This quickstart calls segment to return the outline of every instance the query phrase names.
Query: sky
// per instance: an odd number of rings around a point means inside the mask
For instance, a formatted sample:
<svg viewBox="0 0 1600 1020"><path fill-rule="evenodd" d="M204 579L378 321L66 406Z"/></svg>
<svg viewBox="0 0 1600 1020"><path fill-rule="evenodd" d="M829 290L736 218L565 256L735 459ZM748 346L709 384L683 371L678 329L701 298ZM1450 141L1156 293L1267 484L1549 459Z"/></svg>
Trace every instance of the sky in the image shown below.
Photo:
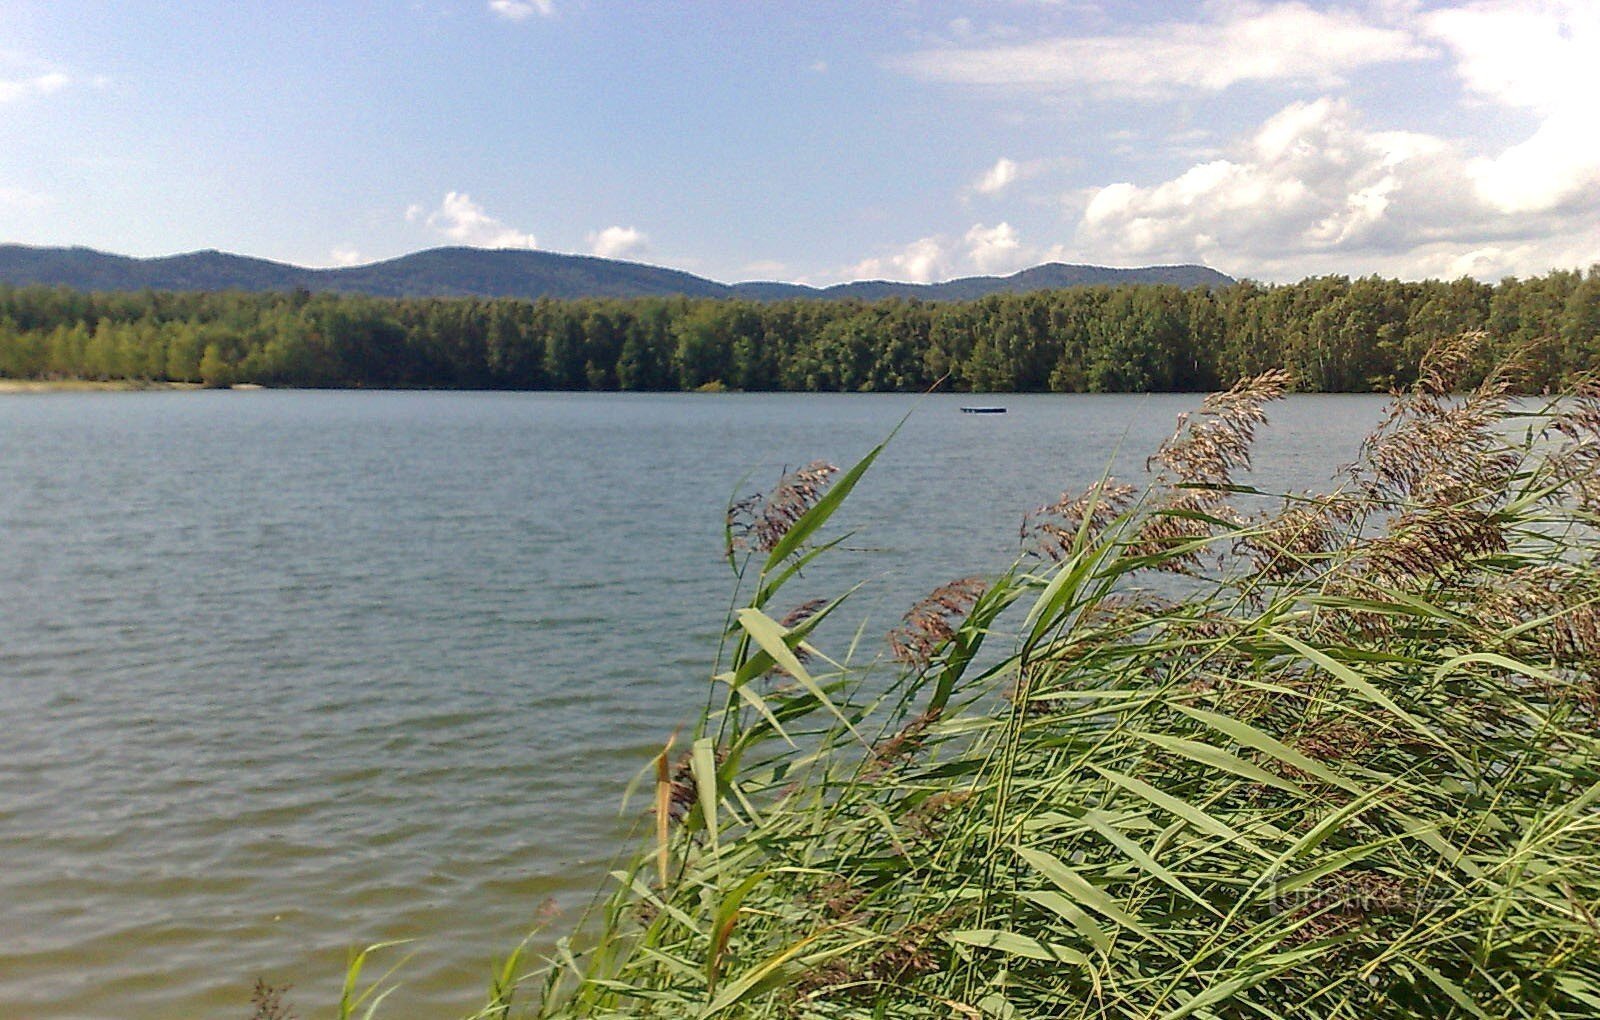
<svg viewBox="0 0 1600 1020"><path fill-rule="evenodd" d="M871 277L926 282L1059 261L1124 266L1200 262L1236 276L1280 283L1320 274L1496 279L1600 263L1600 0L1085 2L1038 0L837 2L589 0L346 0L327 2L0 0L0 243L79 245L142 257L213 248L310 266L358 265L444 244L536 248L668 265L722 281L774 279L821 284Z"/></svg>

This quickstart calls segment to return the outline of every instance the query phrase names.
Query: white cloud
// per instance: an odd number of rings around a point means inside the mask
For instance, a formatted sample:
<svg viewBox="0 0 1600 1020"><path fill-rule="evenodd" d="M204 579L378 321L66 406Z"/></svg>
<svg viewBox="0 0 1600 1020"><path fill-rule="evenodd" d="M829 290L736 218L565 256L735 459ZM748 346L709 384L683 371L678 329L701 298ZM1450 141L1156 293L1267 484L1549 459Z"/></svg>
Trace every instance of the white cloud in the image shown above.
<svg viewBox="0 0 1600 1020"><path fill-rule="evenodd" d="M1065 245L1038 246L1025 243L1018 230L1007 221L993 225L973 224L957 242L945 235L931 235L917 240L890 254L866 258L841 272L826 274L822 280L802 279L796 282L823 283L856 280L888 280L921 283L937 282L970 272L985 275L1006 275L1028 266L1067 258ZM771 263L771 271L782 270L781 264Z"/></svg>
<svg viewBox="0 0 1600 1020"><path fill-rule="evenodd" d="M1019 170L1018 163L1003 156L973 184L973 189L982 194L993 195L1000 193L1017 179Z"/></svg>
<svg viewBox="0 0 1600 1020"><path fill-rule="evenodd" d="M535 14L547 17L554 15L554 0L489 0L488 7L493 13L504 19L512 21L523 21Z"/></svg>
<svg viewBox="0 0 1600 1020"><path fill-rule="evenodd" d="M812 62L808 67L811 72L818 74L823 74L827 73L829 69L829 65L827 60L819 59Z"/></svg>
<svg viewBox="0 0 1600 1020"><path fill-rule="evenodd" d="M1467 90L1498 105L1532 111L1541 121L1531 137L1499 154L1475 159L1470 170L1481 196L1504 212L1544 211L1593 193L1600 185L1600 139L1593 99L1600 91L1600 5L1590 0L1550 0L1511 3L1494 0L1429 14L1423 19L1428 31L1447 45L1456 58L1456 72Z"/></svg>
<svg viewBox="0 0 1600 1020"><path fill-rule="evenodd" d="M1228 149L1226 157L1198 163L1166 181L1147 186L1119 182L1084 192L1076 247L1098 261L1129 263L1203 261L1234 272L1280 279L1326 272L1386 273L1403 276L1538 273L1555 266L1583 265L1600 257L1600 202L1580 214L1512 213L1485 201L1475 183L1475 161L1455 142L1423 134L1367 130L1347 102L1326 98L1289 105Z"/></svg>
<svg viewBox="0 0 1600 1020"><path fill-rule="evenodd" d="M948 276L948 263L944 245L937 237L930 236L912 242L899 251L890 255L865 259L849 269L845 277L852 280L883 279L921 283L928 283Z"/></svg>
<svg viewBox="0 0 1600 1020"><path fill-rule="evenodd" d="M466 193L451 191L446 194L438 208L425 214L424 225L457 244L489 248L533 248L538 245L534 235L521 232L486 214L481 206L474 202ZM413 223L424 215L421 206L413 205L407 208L406 218Z"/></svg>
<svg viewBox="0 0 1600 1020"><path fill-rule="evenodd" d="M1352 10L1318 10L1300 1L1268 4L1236 3L1211 8L1217 13L1205 20L1161 23L1118 34L1046 37L1015 45L928 49L893 60L892 66L926 80L982 85L1011 86L1055 91L1090 87L1106 93L1141 96L1165 95L1185 88L1218 91L1244 81L1278 81L1329 87L1343 82L1350 73L1372 64L1428 57L1433 52L1409 31L1370 22Z"/></svg>
<svg viewBox="0 0 1600 1020"><path fill-rule="evenodd" d="M365 260L362 254L352 246L340 246L334 248L329 254L329 261L331 265L338 267L348 267L362 264Z"/></svg>
<svg viewBox="0 0 1600 1020"><path fill-rule="evenodd" d="M1432 12L1421 19L1429 33L1445 42L1456 56L1456 72L1469 89L1503 104L1550 112L1568 106L1576 92L1600 82L1596 59L1600 54L1600 9L1589 0L1522 0L1483 0L1454 8Z"/></svg>
<svg viewBox="0 0 1600 1020"><path fill-rule="evenodd" d="M72 84L72 78L63 72L51 71L22 78L0 79L0 102L15 101L30 97L48 95L58 92Z"/></svg>
<svg viewBox="0 0 1600 1020"><path fill-rule="evenodd" d="M1002 222L991 228L978 224L969 229L964 238L967 245L967 256L980 273L991 274L1010 272L1021 268L1030 260L1030 253L1023 248L1016 230L1008 223Z"/></svg>
<svg viewBox="0 0 1600 1020"><path fill-rule="evenodd" d="M647 248L648 238L646 234L633 227L612 226L588 235L592 253L597 256L605 258L624 258L640 254Z"/></svg>

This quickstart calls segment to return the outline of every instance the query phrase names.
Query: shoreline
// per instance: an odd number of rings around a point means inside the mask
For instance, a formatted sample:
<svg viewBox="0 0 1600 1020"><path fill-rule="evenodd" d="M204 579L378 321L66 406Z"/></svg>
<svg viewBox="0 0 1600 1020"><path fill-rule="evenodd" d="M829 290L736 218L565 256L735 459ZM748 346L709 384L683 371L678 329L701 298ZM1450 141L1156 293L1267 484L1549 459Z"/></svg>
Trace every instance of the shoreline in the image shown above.
<svg viewBox="0 0 1600 1020"><path fill-rule="evenodd" d="M0 378L0 394L97 391L116 392L126 392L148 390L196 390L204 388L202 384L196 383L122 380L32 380Z"/></svg>

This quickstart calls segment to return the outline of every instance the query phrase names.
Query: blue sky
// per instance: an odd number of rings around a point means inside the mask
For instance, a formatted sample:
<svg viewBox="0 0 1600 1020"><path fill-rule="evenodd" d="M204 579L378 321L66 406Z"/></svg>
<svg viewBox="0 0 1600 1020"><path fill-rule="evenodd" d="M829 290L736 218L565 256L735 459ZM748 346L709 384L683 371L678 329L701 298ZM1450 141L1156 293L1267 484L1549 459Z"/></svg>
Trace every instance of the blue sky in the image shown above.
<svg viewBox="0 0 1600 1020"><path fill-rule="evenodd" d="M1061 260L1125 266L1200 261L1235 275L1286 281L1321 272L1496 279L1600 262L1600 3L1595 0L1142 3L1000 0L984 3L663 3L596 0L443 0L327 3L0 1L0 242L75 244L142 256L212 247L307 265L357 264L447 243L593 253L673 266L721 280L943 279Z"/></svg>

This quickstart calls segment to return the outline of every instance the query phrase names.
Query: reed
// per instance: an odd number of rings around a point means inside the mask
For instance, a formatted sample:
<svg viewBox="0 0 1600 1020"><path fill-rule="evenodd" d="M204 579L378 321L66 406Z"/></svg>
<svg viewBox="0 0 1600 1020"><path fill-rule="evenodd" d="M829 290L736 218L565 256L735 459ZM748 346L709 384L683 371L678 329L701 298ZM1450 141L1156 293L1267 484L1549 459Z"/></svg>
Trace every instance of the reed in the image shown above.
<svg viewBox="0 0 1600 1020"><path fill-rule="evenodd" d="M1600 1014L1600 545L1600 385L1536 406L1511 400L1512 365L1465 394L1454 393L1484 342L1471 334L1434 350L1332 492L1268 496L1240 483L1256 428L1290 380L1273 372L1208 399L1149 459L1142 487L1106 477L1027 516L1023 556L1001 575L950 582L913 607L879 654L829 653L816 633L845 597L770 612L787 580L837 544L823 529L883 447L846 472L814 463L729 511L728 550L739 582L708 709L681 752L670 742L656 759L653 837L622 869L581 950L566 938L539 964L522 947L497 968L481 1017L996 1018L1577 1018ZM361 986L363 954L352 959L340 1016L370 1015L392 988L389 977Z"/></svg>
<svg viewBox="0 0 1600 1020"><path fill-rule="evenodd" d="M1512 403L1503 372L1464 396L1451 394L1482 338L1467 337L1435 352L1332 493L1279 496L1273 505L1237 480L1266 407L1289 382L1271 373L1211 399L1152 456L1143 492L1109 477L1034 513L1023 529L1033 551L997 577L956 581L917 605L871 663L831 656L812 639L839 599L779 622L765 608L797 567L829 547L813 539L877 451L828 487L816 471L791 496L748 504L757 522L729 545L748 559L715 700L686 755L661 770L666 825L617 879L598 937L583 952L559 951L544 974L538 1017L1053 1017L1122 1018L1590 1017L1600 1011L1600 574L1596 562L1600 390L1591 385L1537 408ZM1158 571L1182 572L1185 598L1161 598L1145 589Z"/></svg>

